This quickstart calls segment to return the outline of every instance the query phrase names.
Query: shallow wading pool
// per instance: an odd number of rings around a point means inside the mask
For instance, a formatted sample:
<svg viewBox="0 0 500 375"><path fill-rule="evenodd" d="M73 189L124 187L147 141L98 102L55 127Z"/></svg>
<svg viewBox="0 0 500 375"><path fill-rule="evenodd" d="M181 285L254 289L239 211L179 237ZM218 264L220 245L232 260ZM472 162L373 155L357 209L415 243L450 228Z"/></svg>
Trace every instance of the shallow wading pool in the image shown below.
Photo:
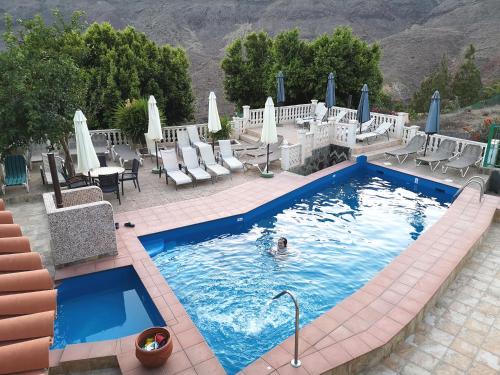
<svg viewBox="0 0 500 375"><path fill-rule="evenodd" d="M164 326L165 323L139 278L133 267L129 266L65 279L58 287L57 304L57 317L55 323L54 343L51 349L60 349L72 344L107 340L119 338L137 333L152 326Z"/></svg>
<svg viewBox="0 0 500 375"><path fill-rule="evenodd" d="M141 237L142 243L227 372L234 374L281 342L293 333L294 309L290 299L284 298L271 303L271 298L285 288L298 297L301 310L301 326L312 321L360 288L402 251L427 228L440 218L451 201L456 189L370 164L359 163L333 174L326 176L242 216L228 218ZM274 255L270 250L275 248L277 239L282 236L288 238L288 251L284 254Z"/></svg>

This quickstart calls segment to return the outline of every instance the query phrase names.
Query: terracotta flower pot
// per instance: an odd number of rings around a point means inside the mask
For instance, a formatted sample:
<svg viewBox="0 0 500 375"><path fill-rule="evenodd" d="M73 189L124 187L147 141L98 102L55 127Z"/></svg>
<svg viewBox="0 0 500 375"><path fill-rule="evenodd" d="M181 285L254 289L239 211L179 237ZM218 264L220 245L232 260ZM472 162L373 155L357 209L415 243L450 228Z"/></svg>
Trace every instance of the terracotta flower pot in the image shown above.
<svg viewBox="0 0 500 375"><path fill-rule="evenodd" d="M170 333L166 328L158 327L154 327L145 330L137 336L135 344L136 350L136 355L137 359L141 362L143 366L150 368L158 367L164 364L170 356L172 352L173 348L173 341L171 337ZM167 340L166 344L161 347L161 348L150 351L143 349L142 348L147 338L155 335L156 334L161 334L165 336Z"/></svg>

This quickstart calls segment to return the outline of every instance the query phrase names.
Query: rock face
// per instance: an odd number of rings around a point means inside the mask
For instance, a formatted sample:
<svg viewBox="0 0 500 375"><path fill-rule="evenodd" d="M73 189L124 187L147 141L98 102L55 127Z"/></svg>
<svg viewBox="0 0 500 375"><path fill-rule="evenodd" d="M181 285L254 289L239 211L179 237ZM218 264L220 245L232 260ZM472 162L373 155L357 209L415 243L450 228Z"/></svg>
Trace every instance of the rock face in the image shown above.
<svg viewBox="0 0 500 375"><path fill-rule="evenodd" d="M264 30L274 35L281 31L295 27L300 28L302 37L309 39L328 32L341 25L350 25L356 34L370 42L377 41L381 43L383 53L381 64L386 89L401 99L409 98L422 79L436 67L443 53L447 54L453 63L458 64L467 46L472 42L476 47L478 61L485 83L500 75L500 44L497 39L500 34L500 0L291 0L287 1L279 0L173 0L166 2L147 0L126 1L112 0L93 1L87 0L0 0L0 13L9 12L15 19L29 17L38 13L50 18L51 9L59 8L65 15L79 9L86 12L88 21L109 21L116 27L121 28L129 24L146 33L157 42L183 46L187 50L190 58L194 91L197 99L197 117L201 120L206 118L209 91L214 90L218 96L219 110L223 113L232 113L233 107L223 100L222 75L220 64L226 44L252 30Z"/></svg>

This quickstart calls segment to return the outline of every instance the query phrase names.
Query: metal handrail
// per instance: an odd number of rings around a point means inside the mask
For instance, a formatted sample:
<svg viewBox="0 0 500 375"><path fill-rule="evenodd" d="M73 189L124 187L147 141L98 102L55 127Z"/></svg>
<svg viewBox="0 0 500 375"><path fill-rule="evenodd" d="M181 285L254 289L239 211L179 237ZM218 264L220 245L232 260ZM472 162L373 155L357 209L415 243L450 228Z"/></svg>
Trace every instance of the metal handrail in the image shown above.
<svg viewBox="0 0 500 375"><path fill-rule="evenodd" d="M472 177L468 179L466 183L460 187L458 191L454 194L454 199L459 196L462 191L469 185L473 183L477 183L480 187L480 191L479 202L481 202L484 194L485 187L486 181L480 176L472 176Z"/></svg>

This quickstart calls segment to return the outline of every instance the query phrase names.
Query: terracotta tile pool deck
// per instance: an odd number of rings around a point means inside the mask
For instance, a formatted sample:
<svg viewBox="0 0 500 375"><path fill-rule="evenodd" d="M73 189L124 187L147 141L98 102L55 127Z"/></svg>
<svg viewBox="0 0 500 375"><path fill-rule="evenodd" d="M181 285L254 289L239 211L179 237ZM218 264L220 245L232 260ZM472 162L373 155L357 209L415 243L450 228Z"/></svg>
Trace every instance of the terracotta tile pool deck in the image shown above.
<svg viewBox="0 0 500 375"><path fill-rule="evenodd" d="M243 370L241 374L342 374L357 371L370 364L378 362L400 341L414 330L417 323L454 278L469 254L480 241L500 207L500 198L487 195L480 204L477 191L467 187L439 220L361 289L301 329L300 352L302 367L294 369L289 364L293 354L293 337L289 338ZM56 280L78 275L129 265L133 266L171 331L174 342L174 353L164 366L153 371L143 368L134 356L134 336L102 342L69 345L65 349L51 351L51 367L61 366L66 369L87 370L97 363L118 364L124 374L148 373L179 374L225 374L224 370L203 338L139 241L140 236L234 215L242 214L315 180L350 166L354 162L344 162L306 177L281 172L276 178L251 181L207 197L176 202L161 206L115 214L115 220L121 223L130 221L136 224L135 228L121 228L116 231L119 255L64 268L56 271Z"/></svg>

